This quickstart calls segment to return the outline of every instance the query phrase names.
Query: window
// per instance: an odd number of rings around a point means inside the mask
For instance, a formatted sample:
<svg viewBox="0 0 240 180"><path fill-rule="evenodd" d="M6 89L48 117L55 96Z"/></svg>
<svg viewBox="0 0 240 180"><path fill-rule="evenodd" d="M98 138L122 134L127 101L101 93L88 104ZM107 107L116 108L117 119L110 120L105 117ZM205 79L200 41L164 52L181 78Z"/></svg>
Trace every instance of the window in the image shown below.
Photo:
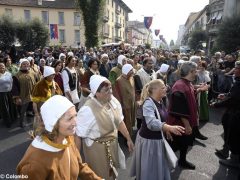
<svg viewBox="0 0 240 180"><path fill-rule="evenodd" d="M107 4L109 5L109 0L107 0Z"/></svg>
<svg viewBox="0 0 240 180"><path fill-rule="evenodd" d="M123 18L123 28L125 25L124 19Z"/></svg>
<svg viewBox="0 0 240 180"><path fill-rule="evenodd" d="M65 24L64 21L64 12L58 12L58 17L59 25L64 25Z"/></svg>
<svg viewBox="0 0 240 180"><path fill-rule="evenodd" d="M109 19L109 10L107 10L107 16Z"/></svg>
<svg viewBox="0 0 240 180"><path fill-rule="evenodd" d="M48 11L42 11L42 22L45 24L49 24L49 18Z"/></svg>
<svg viewBox="0 0 240 180"><path fill-rule="evenodd" d="M74 12L74 25L76 26L80 26L80 13L78 12Z"/></svg>
<svg viewBox="0 0 240 180"><path fill-rule="evenodd" d="M112 22L114 22L114 13L112 11Z"/></svg>
<svg viewBox="0 0 240 180"><path fill-rule="evenodd" d="M66 42L65 41L65 30L61 29L59 31L59 41L62 43Z"/></svg>
<svg viewBox="0 0 240 180"><path fill-rule="evenodd" d="M11 16L13 16L12 9L6 8L5 11L6 15Z"/></svg>
<svg viewBox="0 0 240 180"><path fill-rule="evenodd" d="M75 41L76 43L80 42L80 30L75 30Z"/></svg>
<svg viewBox="0 0 240 180"><path fill-rule="evenodd" d="M112 7L114 7L114 0L112 0Z"/></svg>
<svg viewBox="0 0 240 180"><path fill-rule="evenodd" d="M24 10L24 13L25 21L27 21L27 22L31 20L31 15L30 10Z"/></svg>

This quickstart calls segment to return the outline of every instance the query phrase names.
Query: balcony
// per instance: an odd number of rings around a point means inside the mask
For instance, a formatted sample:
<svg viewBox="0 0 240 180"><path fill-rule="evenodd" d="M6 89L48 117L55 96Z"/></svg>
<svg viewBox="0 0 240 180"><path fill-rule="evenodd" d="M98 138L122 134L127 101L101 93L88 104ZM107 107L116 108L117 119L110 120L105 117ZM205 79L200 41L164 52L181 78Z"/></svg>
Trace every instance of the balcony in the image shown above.
<svg viewBox="0 0 240 180"><path fill-rule="evenodd" d="M116 14L118 14L118 16L121 12L120 7L118 6L116 6Z"/></svg>
<svg viewBox="0 0 240 180"><path fill-rule="evenodd" d="M102 34L104 38L108 38L109 36L109 32L103 32Z"/></svg>
<svg viewBox="0 0 240 180"><path fill-rule="evenodd" d="M103 22L105 22L105 23L109 21L109 17L106 15L104 15L103 18Z"/></svg>
<svg viewBox="0 0 240 180"><path fill-rule="evenodd" d="M122 24L118 22L116 22L115 25L116 28L121 28L122 26Z"/></svg>
<svg viewBox="0 0 240 180"><path fill-rule="evenodd" d="M115 36L115 40L117 41L121 41L122 39L123 38L119 36Z"/></svg>

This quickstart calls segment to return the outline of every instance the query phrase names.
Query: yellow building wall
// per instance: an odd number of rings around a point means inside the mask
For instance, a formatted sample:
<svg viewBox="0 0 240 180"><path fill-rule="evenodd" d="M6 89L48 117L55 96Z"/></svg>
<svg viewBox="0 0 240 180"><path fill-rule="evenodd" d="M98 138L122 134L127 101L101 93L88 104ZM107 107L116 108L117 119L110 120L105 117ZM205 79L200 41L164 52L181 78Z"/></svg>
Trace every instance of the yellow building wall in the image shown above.
<svg viewBox="0 0 240 180"><path fill-rule="evenodd" d="M6 9L12 9L12 14L14 19L17 20L23 20L24 22L24 10L30 10L31 18L31 19L36 18L40 18L38 19L42 20L42 11L48 11L49 17L49 24L46 26L50 32L50 24L58 24L58 12L64 12L64 25L58 25L58 37L59 35L59 30L64 28L65 32L65 42L61 45L75 47L77 46L77 42L75 42L75 30L80 30L80 42L83 47L85 43L84 30L84 25L81 17L81 21L79 26L74 25L74 12L77 12L77 10L71 9L57 9L28 7L12 6L6 6L0 5L0 15L6 14ZM49 44L50 45L60 45L59 40L60 39L50 39Z"/></svg>

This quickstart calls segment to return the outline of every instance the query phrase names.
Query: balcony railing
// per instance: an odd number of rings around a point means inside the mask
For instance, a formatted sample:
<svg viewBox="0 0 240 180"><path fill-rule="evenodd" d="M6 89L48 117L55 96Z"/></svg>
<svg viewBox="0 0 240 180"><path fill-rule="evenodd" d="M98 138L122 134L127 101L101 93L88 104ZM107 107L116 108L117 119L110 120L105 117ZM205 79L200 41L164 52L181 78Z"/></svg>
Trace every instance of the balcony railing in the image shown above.
<svg viewBox="0 0 240 180"><path fill-rule="evenodd" d="M116 28L121 28L122 26L122 24L118 22L115 23Z"/></svg>
<svg viewBox="0 0 240 180"><path fill-rule="evenodd" d="M123 38L119 36L115 36L115 40L117 41L121 41L122 39Z"/></svg>
<svg viewBox="0 0 240 180"><path fill-rule="evenodd" d="M103 18L103 22L108 22L109 21L109 17L106 15L104 15Z"/></svg>
<svg viewBox="0 0 240 180"><path fill-rule="evenodd" d="M121 13L120 8L118 5L116 8L116 14L120 15L119 14Z"/></svg>
<svg viewBox="0 0 240 180"><path fill-rule="evenodd" d="M104 38L108 38L109 36L109 32L103 32L102 34Z"/></svg>

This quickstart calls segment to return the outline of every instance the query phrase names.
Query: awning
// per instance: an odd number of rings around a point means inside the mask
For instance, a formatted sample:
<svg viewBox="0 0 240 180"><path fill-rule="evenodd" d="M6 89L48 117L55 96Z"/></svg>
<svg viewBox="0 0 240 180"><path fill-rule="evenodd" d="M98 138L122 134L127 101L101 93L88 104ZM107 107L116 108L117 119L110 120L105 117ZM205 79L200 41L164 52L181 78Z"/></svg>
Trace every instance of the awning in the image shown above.
<svg viewBox="0 0 240 180"><path fill-rule="evenodd" d="M218 12L215 12L211 19L214 20L218 17Z"/></svg>
<svg viewBox="0 0 240 180"><path fill-rule="evenodd" d="M222 16L222 12L219 12L217 18L216 16L216 20L221 20Z"/></svg>

